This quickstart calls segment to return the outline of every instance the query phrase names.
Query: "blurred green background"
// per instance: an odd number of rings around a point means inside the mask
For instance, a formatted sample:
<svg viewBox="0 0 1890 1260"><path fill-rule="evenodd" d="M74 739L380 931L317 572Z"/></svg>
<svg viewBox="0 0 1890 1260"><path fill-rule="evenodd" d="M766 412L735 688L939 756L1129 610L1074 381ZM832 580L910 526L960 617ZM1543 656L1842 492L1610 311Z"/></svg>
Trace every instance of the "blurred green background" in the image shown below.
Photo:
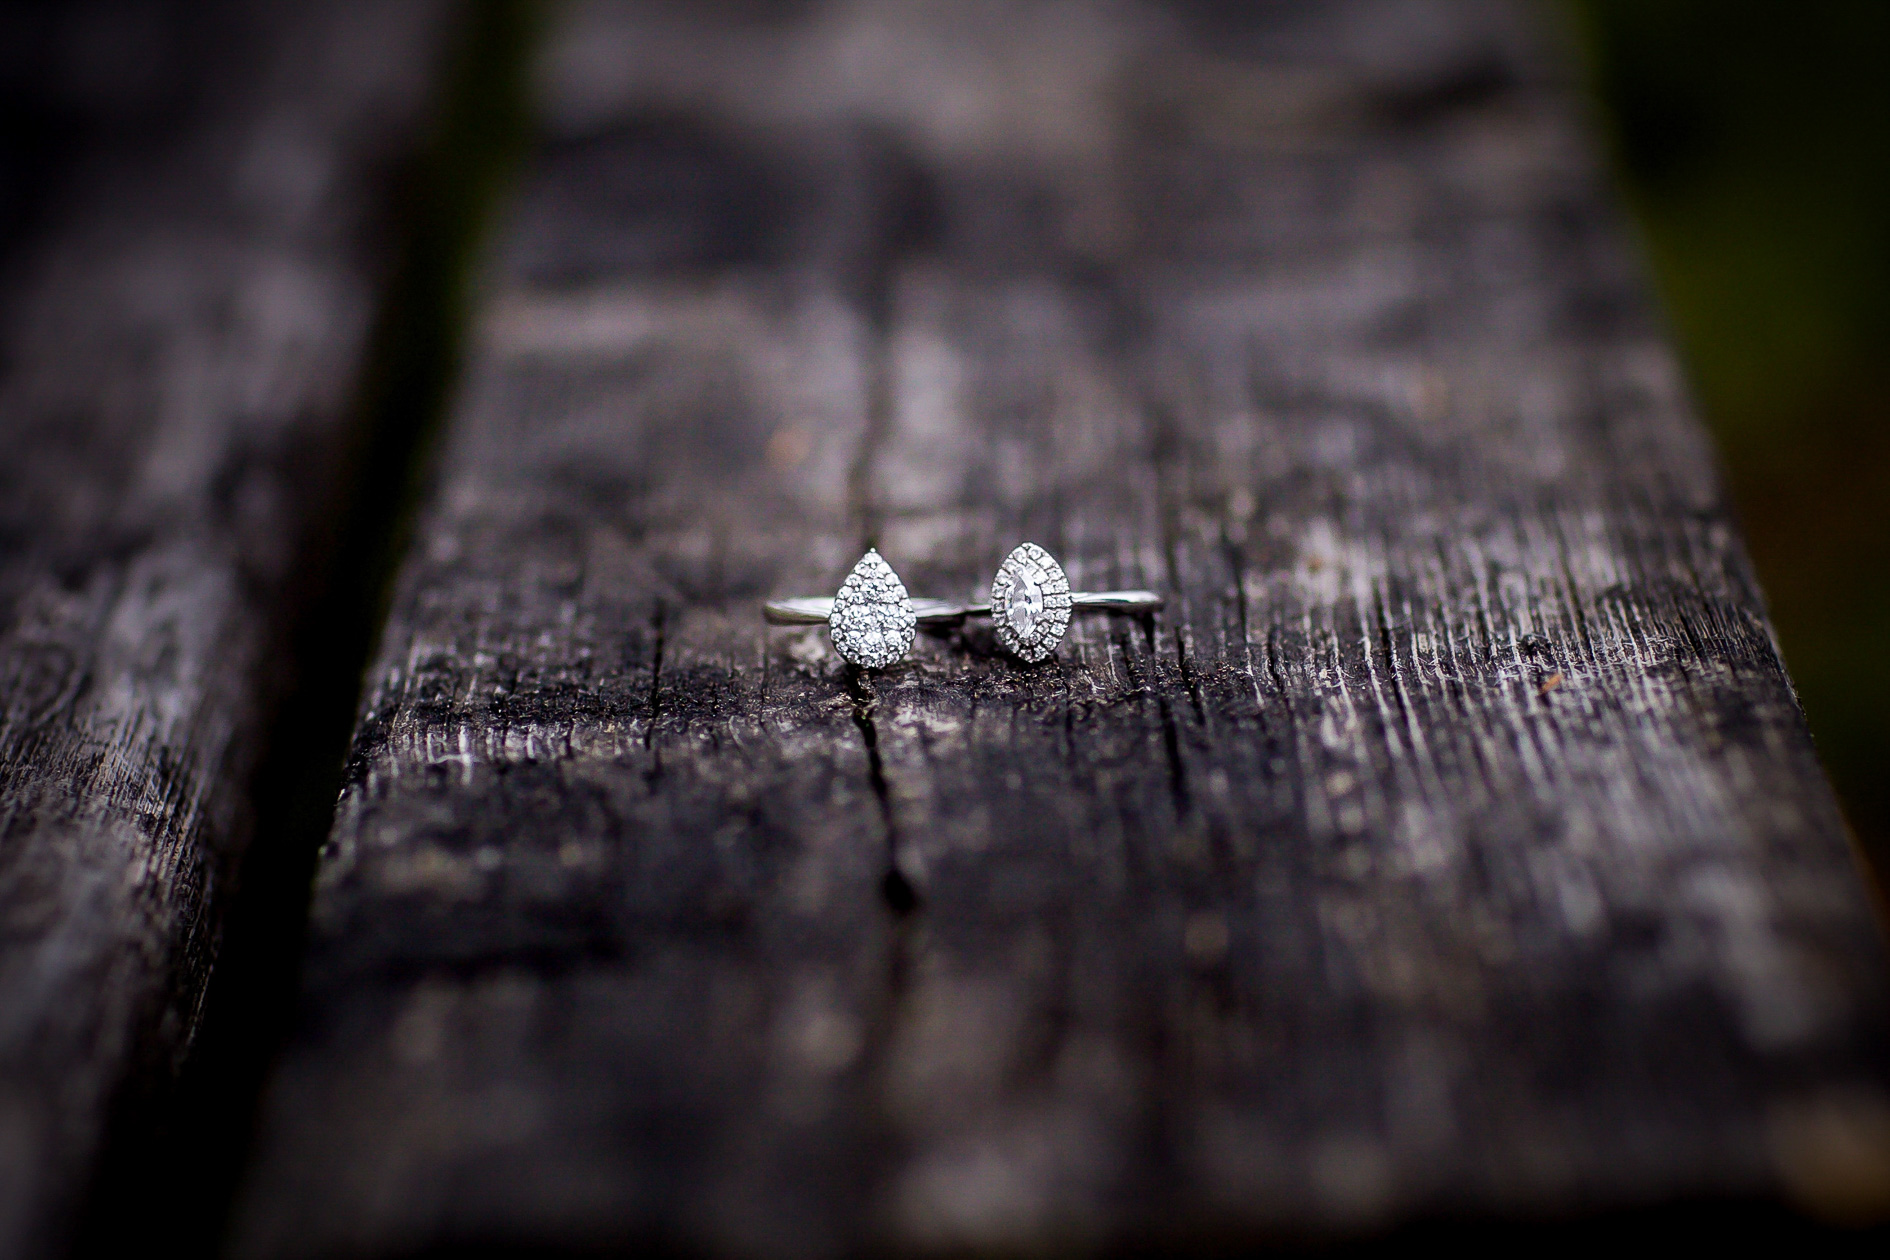
<svg viewBox="0 0 1890 1260"><path fill-rule="evenodd" d="M1602 118L1611 133L1616 166L1705 418L1714 432L1785 652L1822 756L1881 884L1890 870L1890 573L1890 1L1568 0Z"/></svg>

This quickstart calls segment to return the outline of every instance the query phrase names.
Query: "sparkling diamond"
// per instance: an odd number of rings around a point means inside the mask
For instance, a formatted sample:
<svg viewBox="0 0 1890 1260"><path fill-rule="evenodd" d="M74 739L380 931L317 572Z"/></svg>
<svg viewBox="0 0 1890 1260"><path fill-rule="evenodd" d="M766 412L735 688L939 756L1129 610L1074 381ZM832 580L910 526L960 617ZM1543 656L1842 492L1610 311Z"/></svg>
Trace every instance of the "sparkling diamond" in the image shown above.
<svg viewBox="0 0 1890 1260"><path fill-rule="evenodd" d="M1052 654L1067 629L1072 605L1069 582L1059 563L1042 547L1026 543L1016 548L1001 565L992 587L993 627L1001 645L1027 663L1041 662Z"/></svg>
<svg viewBox="0 0 1890 1260"><path fill-rule="evenodd" d="M1044 611L1044 603L1041 576L1033 566L1026 566L1011 574L1009 602L1007 619L1012 630L1022 639L1029 639Z"/></svg>
<svg viewBox="0 0 1890 1260"><path fill-rule="evenodd" d="M916 633L916 620L906 588L875 550L869 550L860 560L838 591L829 621L830 634L836 651L847 661L870 668L882 668L901 659L910 648Z"/></svg>

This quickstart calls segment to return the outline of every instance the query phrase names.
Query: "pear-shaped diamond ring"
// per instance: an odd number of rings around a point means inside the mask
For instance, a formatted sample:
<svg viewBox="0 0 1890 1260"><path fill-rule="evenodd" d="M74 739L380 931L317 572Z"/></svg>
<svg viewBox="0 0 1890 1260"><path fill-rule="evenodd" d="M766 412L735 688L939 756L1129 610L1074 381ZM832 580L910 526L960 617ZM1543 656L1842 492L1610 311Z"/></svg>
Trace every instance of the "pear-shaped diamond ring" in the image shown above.
<svg viewBox="0 0 1890 1260"><path fill-rule="evenodd" d="M965 605L935 600L914 600L890 565L873 549L869 549L853 568L834 597L797 598L769 601L763 606L767 622L779 625L827 625L835 651L850 663L868 668L884 668L902 659L911 647L919 621L959 621L965 616Z"/></svg>

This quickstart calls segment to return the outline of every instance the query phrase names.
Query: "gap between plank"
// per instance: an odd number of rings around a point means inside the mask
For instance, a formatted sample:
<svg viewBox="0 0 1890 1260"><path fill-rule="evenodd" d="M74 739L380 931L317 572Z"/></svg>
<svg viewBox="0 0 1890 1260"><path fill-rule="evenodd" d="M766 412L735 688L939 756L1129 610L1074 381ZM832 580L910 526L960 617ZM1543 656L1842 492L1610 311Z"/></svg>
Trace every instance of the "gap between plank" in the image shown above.
<svg viewBox="0 0 1890 1260"><path fill-rule="evenodd" d="M316 856L331 827L367 660L382 627L429 456L458 370L468 321L470 272L501 194L523 156L527 117L526 71L540 20L526 0L467 0L448 27L458 32L441 81L432 134L400 181L396 256L359 392L344 488L301 558L302 587L290 602L282 644L292 682L268 729L268 745L251 789L257 826L230 904L197 1038L172 1084L145 1084L118 1101L74 1253L119 1256L133 1248L207 1257L220 1252L227 1214L244 1169L260 1088L293 1010Z"/></svg>

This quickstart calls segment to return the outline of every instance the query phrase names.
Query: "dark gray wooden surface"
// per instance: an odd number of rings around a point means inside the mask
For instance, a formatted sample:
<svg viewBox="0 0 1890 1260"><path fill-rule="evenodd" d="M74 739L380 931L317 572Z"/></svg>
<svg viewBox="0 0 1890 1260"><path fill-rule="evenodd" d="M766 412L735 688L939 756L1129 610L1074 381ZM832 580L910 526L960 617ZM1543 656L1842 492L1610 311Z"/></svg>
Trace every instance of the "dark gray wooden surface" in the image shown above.
<svg viewBox="0 0 1890 1260"><path fill-rule="evenodd" d="M648 1243L744 1255L1179 1244L1360 1231L1415 1217L1590 1213L1690 1198L1778 1201L1844 1217L1890 1208L1884 952L1700 431L1558 59L1524 10L1497 4L1346 0L1259 6L1086 4L576 5L543 55L539 145L489 269L474 352L379 652L317 888L298 1030L270 1085L232 1243L239 1257L398 1254L429 1246ZM1153 623L1082 623L1051 665L1020 668L978 635L921 641L905 667L850 673L815 631L765 631L763 597L829 592L871 542L921 595L970 595L1023 539L1048 545L1080 586L1150 585L1170 600Z"/></svg>
<svg viewBox="0 0 1890 1260"><path fill-rule="evenodd" d="M116 1098L160 1085L192 1041L236 861L251 836L250 778L270 711L290 673L281 657L290 610L308 593L302 571L332 519L374 313L392 258L393 176L420 139L443 25L440 5L402 2L319 5L9 4L0 15L7 142L0 150L0 839L0 1256L59 1255L70 1235Z"/></svg>

